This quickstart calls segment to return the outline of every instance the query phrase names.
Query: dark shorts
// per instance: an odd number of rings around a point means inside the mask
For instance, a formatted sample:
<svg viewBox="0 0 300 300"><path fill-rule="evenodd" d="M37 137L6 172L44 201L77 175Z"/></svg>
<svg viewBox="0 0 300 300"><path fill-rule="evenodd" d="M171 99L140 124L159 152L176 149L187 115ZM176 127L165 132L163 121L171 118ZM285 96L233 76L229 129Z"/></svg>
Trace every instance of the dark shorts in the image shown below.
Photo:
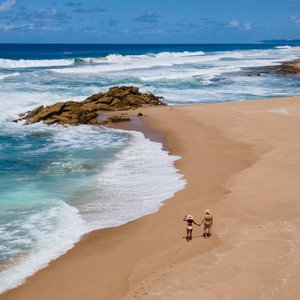
<svg viewBox="0 0 300 300"><path fill-rule="evenodd" d="M211 224L204 224L204 229L210 229L211 228Z"/></svg>

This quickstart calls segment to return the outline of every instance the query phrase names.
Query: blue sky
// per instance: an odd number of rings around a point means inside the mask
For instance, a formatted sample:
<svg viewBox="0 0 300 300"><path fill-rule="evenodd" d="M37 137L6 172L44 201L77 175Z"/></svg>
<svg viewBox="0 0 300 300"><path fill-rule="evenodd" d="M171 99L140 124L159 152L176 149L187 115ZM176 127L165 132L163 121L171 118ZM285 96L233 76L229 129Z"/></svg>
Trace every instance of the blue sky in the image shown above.
<svg viewBox="0 0 300 300"><path fill-rule="evenodd" d="M105 0L101 1L89 0L59 0L55 1L27 0L0 0L0 42L63 43L198 43L244 43L267 39L300 39L300 0L294 0L193 0L180 1L176 0Z"/></svg>

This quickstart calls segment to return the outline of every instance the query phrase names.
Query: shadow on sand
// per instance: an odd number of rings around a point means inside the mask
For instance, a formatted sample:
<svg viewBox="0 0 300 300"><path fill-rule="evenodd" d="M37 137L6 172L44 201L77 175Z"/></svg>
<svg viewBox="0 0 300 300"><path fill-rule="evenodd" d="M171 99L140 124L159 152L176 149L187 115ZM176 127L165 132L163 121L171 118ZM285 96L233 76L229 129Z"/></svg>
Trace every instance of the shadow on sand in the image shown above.
<svg viewBox="0 0 300 300"><path fill-rule="evenodd" d="M206 236L204 234L200 235L194 236L191 238L185 236L181 238L186 239L187 242L189 242L193 239L198 238L206 238L206 239L210 237L211 235L212 234L207 234Z"/></svg>

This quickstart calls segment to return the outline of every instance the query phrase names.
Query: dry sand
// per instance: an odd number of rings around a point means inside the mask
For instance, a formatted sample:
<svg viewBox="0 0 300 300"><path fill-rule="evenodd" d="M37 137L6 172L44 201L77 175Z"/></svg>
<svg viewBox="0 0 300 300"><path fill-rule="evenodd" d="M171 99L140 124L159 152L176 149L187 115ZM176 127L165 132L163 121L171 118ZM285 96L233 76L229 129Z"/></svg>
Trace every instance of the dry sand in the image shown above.
<svg viewBox="0 0 300 300"><path fill-rule="evenodd" d="M2 295L0 299L20 299L24 300L59 299L63 300L92 299L108 300L113 299L150 299L179 300L187 298L205 299L300 299L300 189L299 185L300 171L300 96L285 99L185 106L148 108L141 110L148 126L164 134L166 148L173 154L183 156L176 164L187 180L186 188L167 201L158 212L116 228L97 231L87 235L70 251L30 278L27 283ZM211 239L203 239L202 228L195 228L193 241L185 241L185 223L181 220L185 214L193 214L197 222L201 221L205 208L210 208L215 218ZM139 129L144 127L140 124L134 124Z"/></svg>

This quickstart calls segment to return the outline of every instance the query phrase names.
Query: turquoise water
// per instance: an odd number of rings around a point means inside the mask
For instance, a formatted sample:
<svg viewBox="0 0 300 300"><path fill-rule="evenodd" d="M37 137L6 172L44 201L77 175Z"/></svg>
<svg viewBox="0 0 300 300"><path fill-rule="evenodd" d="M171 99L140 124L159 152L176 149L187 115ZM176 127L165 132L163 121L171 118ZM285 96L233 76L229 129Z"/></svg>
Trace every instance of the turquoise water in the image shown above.
<svg viewBox="0 0 300 300"><path fill-rule="evenodd" d="M50 128L40 125L33 128L14 125L15 129L6 127L0 132L0 159L1 163L0 186L0 271L3 276L0 285L1 289L13 282L15 275L5 276L5 271L10 271L17 267L21 261L25 263L27 259L34 256L40 263L27 267L23 266L20 274L31 272L30 267L34 267L47 262L51 259L67 250L79 239L81 235L90 229L76 207L86 192L93 188L95 175L100 173L103 166L112 161L115 154L129 143L129 134L117 132L109 132L103 129L85 128ZM52 245L56 243L61 245L56 248Z"/></svg>
<svg viewBox="0 0 300 300"><path fill-rule="evenodd" d="M150 91L165 98L170 105L241 100L293 95L300 94L299 79L294 76L281 76L272 74L256 77L242 76L247 67L258 67L277 64L281 61L298 58L300 47L260 45L2 45L0 47L0 256L0 292L22 283L24 279L72 247L84 233L95 229L120 225L140 216L157 210L163 201L186 184L172 165L177 158L168 155L159 144L148 141L140 134L87 126L69 127L36 124L28 126L11 122L21 113L42 104L46 105L59 101L82 100L94 93L107 90L112 85L136 85L143 91Z"/></svg>

